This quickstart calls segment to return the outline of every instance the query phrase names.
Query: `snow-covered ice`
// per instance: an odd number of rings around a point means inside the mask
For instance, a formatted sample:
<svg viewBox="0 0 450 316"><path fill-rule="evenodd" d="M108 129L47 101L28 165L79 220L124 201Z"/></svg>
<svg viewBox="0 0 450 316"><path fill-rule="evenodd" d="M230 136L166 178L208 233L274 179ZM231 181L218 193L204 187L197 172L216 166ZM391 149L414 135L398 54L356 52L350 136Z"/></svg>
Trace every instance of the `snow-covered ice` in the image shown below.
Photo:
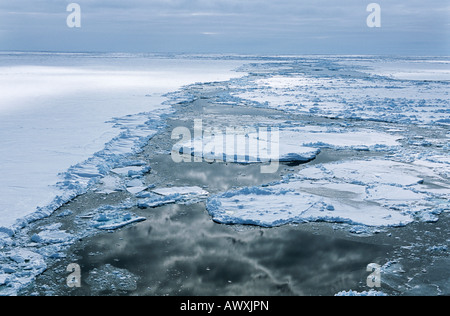
<svg viewBox="0 0 450 316"><path fill-rule="evenodd" d="M112 212L104 211L94 217L92 224L92 226L98 229L105 230L114 230L125 226L134 223L144 221L147 219L145 218L136 216L128 212L117 212L114 208L110 210Z"/></svg>
<svg viewBox="0 0 450 316"><path fill-rule="evenodd" d="M316 158L322 148L347 149L372 151L391 149L401 145L398 141L401 137L382 132L358 129L351 131L340 129L331 129L310 126L301 128L292 128L287 127L280 130L261 130L245 133L238 133L235 129L230 133L207 136L176 144L173 149L175 152L202 158L208 161L221 161L245 164L250 163L274 161L285 162L307 162Z"/></svg>
<svg viewBox="0 0 450 316"><path fill-rule="evenodd" d="M52 244L68 242L72 241L75 237L71 234L59 229L61 225L59 224L56 224L45 227L45 229L38 233L33 235L30 240L36 243L48 244Z"/></svg>
<svg viewBox="0 0 450 316"><path fill-rule="evenodd" d="M294 60L284 64L267 74L264 63L260 65L260 72L266 76L249 82L236 81L233 102L254 102L265 107L280 109L291 113L304 114L337 118L356 119L411 124L449 124L450 109L448 105L449 93L448 82L450 75L450 64L441 58L423 58L410 60L390 58L352 57L348 58L330 57L320 57ZM228 103L229 99L222 100Z"/></svg>
<svg viewBox="0 0 450 316"><path fill-rule="evenodd" d="M123 156L133 153L156 133L161 123L161 116L171 112L165 94L192 83L226 80L240 75L232 70L243 63L235 60L216 60L189 58L163 58L155 56L137 55L119 56L112 54L34 54L10 53L0 55L0 157L0 227L22 227L28 222L48 215L54 210L78 194L83 193L90 184L96 182L112 170Z"/></svg>
<svg viewBox="0 0 450 316"><path fill-rule="evenodd" d="M343 291L339 292L334 296L347 297L376 297L381 296L379 297L387 296L389 296L388 295L381 291L372 290L359 292L357 291L350 290L348 291Z"/></svg>
<svg viewBox="0 0 450 316"><path fill-rule="evenodd" d="M210 197L208 201L208 210L215 221L231 224L250 224L270 227L307 221L343 222L355 225L361 231L370 226L400 226L416 221L436 221L438 215L449 210L448 157L448 135L445 131L450 116L448 75L450 70L448 61L438 58L398 59L367 57L310 57L289 60L278 65L254 64L242 68L259 75L232 80L232 92L218 95L215 102L230 105L246 105L279 110L305 117L330 118L341 123L316 126L312 124L302 127L286 124L280 127L280 144L292 144L289 152L294 153L304 147L322 149L382 152L389 155L376 159L351 159L334 163L326 163L304 168L297 174L286 177L280 182L262 186L237 189ZM195 142L186 151L198 156L208 154L196 148ZM428 138L423 133L434 125L436 133L427 132ZM365 129L355 122L367 122ZM203 142L211 147L209 138L204 138Z"/></svg>
<svg viewBox="0 0 450 316"><path fill-rule="evenodd" d="M153 192L160 195L167 196L176 194L183 195L190 195L205 196L209 194L209 192L197 186L193 186L191 187L176 187L160 188L152 190L152 192Z"/></svg>
<svg viewBox="0 0 450 316"><path fill-rule="evenodd" d="M25 248L17 247L9 251L0 253L0 285L2 286L0 289L0 295L5 296L17 295L18 290L29 284L34 280L36 276L45 271L47 267L44 256Z"/></svg>
<svg viewBox="0 0 450 316"><path fill-rule="evenodd" d="M139 199L136 205L140 208L153 208L158 207L169 204L178 203L188 204L197 202L206 198L209 194L209 192L201 188L196 186L190 187L171 187L154 189L149 192L142 192L136 195Z"/></svg>
<svg viewBox="0 0 450 316"><path fill-rule="evenodd" d="M125 201L117 205L104 205L93 210L90 210L76 217L76 223L79 229L81 235L86 235L92 234L92 228L99 230L115 230L134 223L145 221L145 217L138 216L131 212L129 210L137 204L127 198Z"/></svg>
<svg viewBox="0 0 450 316"><path fill-rule="evenodd" d="M450 184L431 191L427 187L435 181L443 181L441 177L428 168L421 168L393 161L372 159L372 160L356 160L316 165L302 169L299 173L277 183L258 187L245 188L209 197L207 209L215 221L228 224L248 224L269 227L278 226L290 223L299 223L313 221L336 222L357 225L381 227L392 226L403 226L417 219L427 218L431 214L437 214L449 210Z"/></svg>

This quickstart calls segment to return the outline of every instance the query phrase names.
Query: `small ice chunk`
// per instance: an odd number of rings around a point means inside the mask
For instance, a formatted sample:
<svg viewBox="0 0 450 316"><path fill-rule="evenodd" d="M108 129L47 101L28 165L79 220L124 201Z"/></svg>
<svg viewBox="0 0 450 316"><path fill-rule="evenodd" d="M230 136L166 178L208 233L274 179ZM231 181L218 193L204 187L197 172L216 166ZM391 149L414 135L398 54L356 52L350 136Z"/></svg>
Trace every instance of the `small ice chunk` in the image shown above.
<svg viewBox="0 0 450 316"><path fill-rule="evenodd" d="M57 217L65 217L69 216L73 214L73 211L69 210L64 210L64 211L57 215Z"/></svg>
<svg viewBox="0 0 450 316"><path fill-rule="evenodd" d="M74 237L73 235L63 230L59 230L62 225L61 223L55 223L44 227L42 231L36 234L31 237L31 241L38 243L49 244L54 244L67 242L72 240Z"/></svg>
<svg viewBox="0 0 450 316"><path fill-rule="evenodd" d="M372 290L360 292L351 290L347 291L342 291L334 295L337 296L364 296L362 297L369 296L388 296L388 295L381 291Z"/></svg>
<svg viewBox="0 0 450 316"><path fill-rule="evenodd" d="M162 188L151 190L155 193L163 196L176 195L174 194L185 195L192 195L205 196L209 194L209 192L204 190L201 188L197 186L193 186L189 187L178 187Z"/></svg>
<svg viewBox="0 0 450 316"><path fill-rule="evenodd" d="M176 203L177 201L181 200L181 196L179 195L171 195L165 196L157 195L153 193L152 192L153 196L145 198L139 201L138 202L137 206L142 209L149 208L154 208L159 207L164 205Z"/></svg>
<svg viewBox="0 0 450 316"><path fill-rule="evenodd" d="M97 295L109 292L110 291L114 292L117 291L133 291L137 289L137 283L140 277L138 277L127 270L118 268L113 266L109 264L107 264L98 268L94 268L89 274L85 282L90 285L93 293Z"/></svg>
<svg viewBox="0 0 450 316"><path fill-rule="evenodd" d="M133 194L136 194L143 191L147 189L148 187L144 185L143 181L139 179L134 179L126 182L127 191Z"/></svg>
<svg viewBox="0 0 450 316"><path fill-rule="evenodd" d="M124 186L120 178L116 176L105 176L105 177L101 179L99 187L96 192L99 193L110 194L114 192L122 191L124 190Z"/></svg>
<svg viewBox="0 0 450 316"><path fill-rule="evenodd" d="M127 191L132 194L137 194L141 192L146 190L147 188L147 186L138 186L134 187L129 187L128 186Z"/></svg>
<svg viewBox="0 0 450 316"><path fill-rule="evenodd" d="M151 166L140 165L138 166L129 166L118 168L112 169L111 171L116 174L122 176L132 177L137 176L143 176L143 175L151 170Z"/></svg>
<svg viewBox="0 0 450 316"><path fill-rule="evenodd" d="M75 237L71 234L61 230L46 230L34 235L31 238L32 241L38 243L51 244L68 242L74 238Z"/></svg>
<svg viewBox="0 0 450 316"><path fill-rule="evenodd" d="M7 274L1 274L0 272L0 285L5 285L9 282L10 278L11 277Z"/></svg>
<svg viewBox="0 0 450 316"><path fill-rule="evenodd" d="M137 216L128 212L126 212L115 210L109 210L95 216L92 221L92 226L98 229L103 230L114 230L125 226L134 223L144 221L146 220L146 218Z"/></svg>
<svg viewBox="0 0 450 316"><path fill-rule="evenodd" d="M126 184L127 187L138 187L143 186L143 184L142 180L136 179L132 179L134 180L127 181Z"/></svg>

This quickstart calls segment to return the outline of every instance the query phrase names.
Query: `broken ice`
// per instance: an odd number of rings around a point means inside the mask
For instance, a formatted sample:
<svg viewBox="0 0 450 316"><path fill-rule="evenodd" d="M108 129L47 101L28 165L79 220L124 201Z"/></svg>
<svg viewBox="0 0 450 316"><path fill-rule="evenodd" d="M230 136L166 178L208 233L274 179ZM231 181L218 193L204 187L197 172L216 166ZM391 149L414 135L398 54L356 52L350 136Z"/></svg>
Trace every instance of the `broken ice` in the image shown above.
<svg viewBox="0 0 450 316"><path fill-rule="evenodd" d="M293 223L316 221L334 222L377 227L396 226L403 226L421 218L426 214L447 211L450 207L448 201L450 186L443 187L430 191L423 181L425 177L430 181L442 181L441 177L428 168L417 168L408 164L385 160L358 160L324 164L305 168L295 175L283 181L266 186L245 188L216 195L208 199L207 209L215 221L228 224L247 224L270 227Z"/></svg>

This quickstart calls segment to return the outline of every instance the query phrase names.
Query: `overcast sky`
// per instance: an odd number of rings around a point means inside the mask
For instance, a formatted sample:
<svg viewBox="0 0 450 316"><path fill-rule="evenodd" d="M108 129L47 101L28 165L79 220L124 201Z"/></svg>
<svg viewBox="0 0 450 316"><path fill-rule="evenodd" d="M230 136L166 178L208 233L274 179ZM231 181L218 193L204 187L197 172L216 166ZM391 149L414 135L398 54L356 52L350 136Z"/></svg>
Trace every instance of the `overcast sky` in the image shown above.
<svg viewBox="0 0 450 316"><path fill-rule="evenodd" d="M56 51L146 52L233 53L266 54L383 54L406 55L450 55L450 0L280 0L107 0L0 0L0 50ZM81 7L81 28L69 28L66 24L66 18L70 13L66 11L67 4L77 2ZM368 28L366 21L369 14L366 9L370 2L378 2L381 7L381 28Z"/></svg>

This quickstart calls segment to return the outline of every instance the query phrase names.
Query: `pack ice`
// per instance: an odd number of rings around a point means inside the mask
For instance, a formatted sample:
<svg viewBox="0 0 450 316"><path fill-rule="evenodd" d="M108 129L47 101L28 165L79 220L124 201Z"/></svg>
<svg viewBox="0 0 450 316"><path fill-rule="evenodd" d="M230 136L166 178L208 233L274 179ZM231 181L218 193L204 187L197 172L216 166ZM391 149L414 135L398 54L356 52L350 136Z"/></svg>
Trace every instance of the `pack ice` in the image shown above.
<svg viewBox="0 0 450 316"><path fill-rule="evenodd" d="M213 196L207 201L207 208L214 221L227 224L246 224L271 227L294 223L321 221L374 227L403 226L415 220L435 220L437 215L449 209L450 186L437 174L430 169L393 161L372 159L372 160L356 160L325 164L308 167L282 181L259 187L249 187Z"/></svg>

